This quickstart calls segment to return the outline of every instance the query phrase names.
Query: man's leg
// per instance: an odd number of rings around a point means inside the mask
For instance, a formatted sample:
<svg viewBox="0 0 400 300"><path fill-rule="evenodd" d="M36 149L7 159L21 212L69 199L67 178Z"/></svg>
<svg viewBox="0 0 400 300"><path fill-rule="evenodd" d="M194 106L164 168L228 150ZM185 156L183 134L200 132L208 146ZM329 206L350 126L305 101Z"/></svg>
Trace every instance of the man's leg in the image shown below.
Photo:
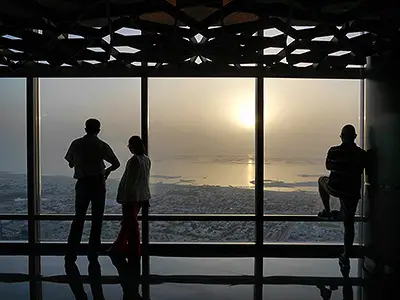
<svg viewBox="0 0 400 300"><path fill-rule="evenodd" d="M89 205L90 199L88 196L86 182L82 180L78 180L75 187L75 215L71 225L68 240L68 252L65 259L72 262L76 260L77 256L76 251L81 241L83 232L84 224L84 219Z"/></svg>
<svg viewBox="0 0 400 300"><path fill-rule="evenodd" d="M105 204L105 196L106 192L105 181L101 178L96 178L93 182L91 194L92 212L92 221L89 242L89 248L88 257L89 261L96 260L98 259L98 254L101 249L101 236L102 226Z"/></svg>
<svg viewBox="0 0 400 300"><path fill-rule="evenodd" d="M354 241L355 235L355 214L358 202L358 198L349 198L340 198L341 206L341 212L343 220L344 226L344 250L343 254L339 258L339 263L342 273L345 277L349 276L350 266L350 258L352 254L352 249Z"/></svg>
<svg viewBox="0 0 400 300"><path fill-rule="evenodd" d="M330 196L327 189L327 186L329 179L327 176L323 176L319 178L318 183L318 188L319 192L324 208L325 211L330 212Z"/></svg>
<svg viewBox="0 0 400 300"><path fill-rule="evenodd" d="M350 199L340 198L341 206L341 211L343 219L344 227L344 252L342 256L346 261L350 258L355 236L355 215L358 203L358 201L356 198Z"/></svg>

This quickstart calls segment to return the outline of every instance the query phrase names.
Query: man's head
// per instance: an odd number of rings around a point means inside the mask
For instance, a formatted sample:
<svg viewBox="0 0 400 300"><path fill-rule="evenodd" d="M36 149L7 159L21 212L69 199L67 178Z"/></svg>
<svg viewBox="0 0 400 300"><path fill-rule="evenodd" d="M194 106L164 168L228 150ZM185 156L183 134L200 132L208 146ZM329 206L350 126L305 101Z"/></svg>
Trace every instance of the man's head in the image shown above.
<svg viewBox="0 0 400 300"><path fill-rule="evenodd" d="M342 128L340 137L341 137L343 143L350 144L348 143L353 143L357 136L355 127L353 125L349 124L347 125L346 125Z"/></svg>
<svg viewBox="0 0 400 300"><path fill-rule="evenodd" d="M100 129L101 125L99 120L91 118L92 119L88 119L85 123L85 130L87 134L96 135L100 132Z"/></svg>

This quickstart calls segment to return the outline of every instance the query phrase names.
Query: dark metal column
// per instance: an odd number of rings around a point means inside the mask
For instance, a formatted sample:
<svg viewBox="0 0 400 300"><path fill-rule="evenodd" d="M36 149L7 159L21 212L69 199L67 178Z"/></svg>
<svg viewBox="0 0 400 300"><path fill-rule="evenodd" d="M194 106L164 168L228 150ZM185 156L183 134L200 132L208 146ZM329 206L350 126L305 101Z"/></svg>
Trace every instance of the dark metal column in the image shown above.
<svg viewBox="0 0 400 300"><path fill-rule="evenodd" d="M150 289L147 280L149 278L150 270L150 263L148 251L149 237L149 219L148 221L149 208L145 205L142 210L142 274L144 279L144 283L142 285L142 293L144 299L149 299ZM148 77L141 77L141 136L147 152L148 150L148 134L149 120L148 97Z"/></svg>
<svg viewBox="0 0 400 300"><path fill-rule="evenodd" d="M366 139L370 165L367 177L365 212L367 217L364 233L367 254L365 262L366 267L373 271L385 273L400 273L400 220L399 216L400 204L400 83L396 72L400 66L400 60L394 56L386 59L375 57L369 59L366 71Z"/></svg>
<svg viewBox="0 0 400 300"><path fill-rule="evenodd" d="M27 181L28 203L28 237L30 250L31 248L32 251L35 245L40 242L40 222L35 220L35 215L40 214L41 186L40 161L39 148L40 150L40 110L39 87L39 78L26 78L26 105L27 127ZM30 286L30 299L35 300L42 299L42 294L41 281L36 280L41 273L41 265L40 256L35 256L32 252L29 256L29 273L31 277Z"/></svg>
<svg viewBox="0 0 400 300"><path fill-rule="evenodd" d="M264 203L264 96L264 77L256 77L256 105L255 110L256 114L255 137L255 207L256 221L255 225L256 233L256 251L254 271L257 283L254 290L254 299L258 300L262 300L262 292L263 286L262 282L263 276L263 256L262 252L263 244L263 225Z"/></svg>
<svg viewBox="0 0 400 300"><path fill-rule="evenodd" d="M254 264L254 274L256 279L256 283L254 287L254 300L262 300L263 296L263 245L264 239L263 226L264 204L264 77L259 75L255 80L255 121L256 119L255 128L255 210L256 220L255 224L256 242L256 252ZM262 29L261 31L257 31L257 35L261 37L265 35ZM259 73L262 74L263 64L258 64ZM263 55L263 49L259 49L257 53Z"/></svg>
<svg viewBox="0 0 400 300"><path fill-rule="evenodd" d="M365 80L361 78L360 82L359 97L360 95L359 110L359 119L360 117L359 126L359 141L360 139L359 146L363 149L365 149ZM361 199L359 205L359 211L361 216L364 217L365 215L365 176L363 173L362 178ZM364 221L358 223L358 234L361 244L364 245ZM364 264L364 259L359 257L358 262L358 276L362 277L362 268ZM362 299L362 295L363 291L361 287L357 287L357 299Z"/></svg>

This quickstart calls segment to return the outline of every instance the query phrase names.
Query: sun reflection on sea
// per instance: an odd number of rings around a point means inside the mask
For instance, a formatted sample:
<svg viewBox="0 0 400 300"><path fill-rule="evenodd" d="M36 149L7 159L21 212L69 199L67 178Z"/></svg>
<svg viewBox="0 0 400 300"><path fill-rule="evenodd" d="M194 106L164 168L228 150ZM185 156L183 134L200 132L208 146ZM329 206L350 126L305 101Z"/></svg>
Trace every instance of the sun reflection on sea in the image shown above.
<svg viewBox="0 0 400 300"><path fill-rule="evenodd" d="M247 166L247 182L250 183L254 178L255 174L255 170L254 165L253 158L250 154L248 157Z"/></svg>

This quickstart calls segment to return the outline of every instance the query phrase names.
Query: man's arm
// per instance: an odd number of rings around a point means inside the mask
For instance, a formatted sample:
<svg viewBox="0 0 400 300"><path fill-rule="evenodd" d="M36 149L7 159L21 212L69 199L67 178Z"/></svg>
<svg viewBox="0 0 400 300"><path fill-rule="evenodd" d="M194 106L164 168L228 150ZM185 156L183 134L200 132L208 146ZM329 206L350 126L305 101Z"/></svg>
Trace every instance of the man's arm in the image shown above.
<svg viewBox="0 0 400 300"><path fill-rule="evenodd" d="M107 179L111 172L116 170L120 167L120 163L114 152L111 147L107 144L105 144L105 151L104 160L112 165L106 169L105 172L105 176Z"/></svg>
<svg viewBox="0 0 400 300"><path fill-rule="evenodd" d="M333 164L331 154L331 149L328 150L330 151L328 151L325 163L326 169L330 171L331 170L333 169Z"/></svg>
<svg viewBox="0 0 400 300"><path fill-rule="evenodd" d="M76 143L72 142L64 158L68 163L69 167L72 168L74 167L74 152L75 144Z"/></svg>

